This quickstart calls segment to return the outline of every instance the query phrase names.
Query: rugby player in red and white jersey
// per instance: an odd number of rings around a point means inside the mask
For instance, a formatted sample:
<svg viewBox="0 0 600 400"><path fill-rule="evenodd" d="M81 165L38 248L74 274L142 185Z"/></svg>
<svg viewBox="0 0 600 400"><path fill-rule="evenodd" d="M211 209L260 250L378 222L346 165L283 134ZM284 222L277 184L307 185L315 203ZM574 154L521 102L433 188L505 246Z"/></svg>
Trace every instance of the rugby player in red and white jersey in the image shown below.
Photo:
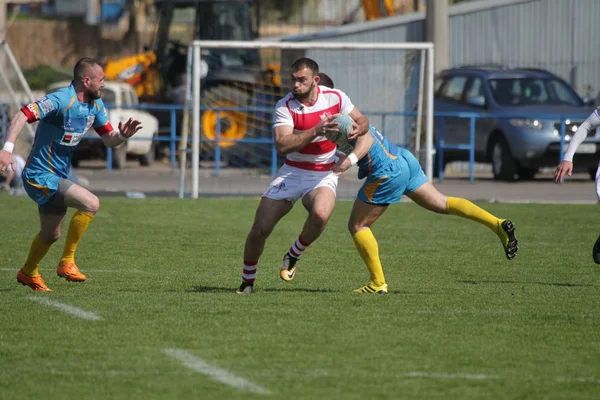
<svg viewBox="0 0 600 400"><path fill-rule="evenodd" d="M294 89L277 103L273 120L273 130L276 147L279 153L286 154L286 161L263 195L255 216L254 222L245 242L242 282L237 294L252 294L259 259L263 251L266 240L279 220L291 210L298 199L302 199L302 204L309 213L301 233L285 255L280 273L281 278L287 282L295 277L297 259L322 233L334 209L338 177L331 169L336 163L336 145L325 138L325 134L339 131L337 123L332 122L336 113L348 114L355 122L354 130L348 139L353 139L368 132L369 122L342 91L319 86L319 66L313 59L301 58L293 62L290 71Z"/></svg>

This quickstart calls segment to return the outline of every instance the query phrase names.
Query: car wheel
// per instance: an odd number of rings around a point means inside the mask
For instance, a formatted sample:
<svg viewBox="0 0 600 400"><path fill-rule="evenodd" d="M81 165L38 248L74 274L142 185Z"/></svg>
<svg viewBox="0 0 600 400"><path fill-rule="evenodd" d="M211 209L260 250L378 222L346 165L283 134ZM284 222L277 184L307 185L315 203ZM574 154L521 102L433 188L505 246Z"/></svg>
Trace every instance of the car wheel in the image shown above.
<svg viewBox="0 0 600 400"><path fill-rule="evenodd" d="M127 153L127 149L126 144L123 144L116 148L113 148L112 163L112 167L115 169L121 169L125 168Z"/></svg>
<svg viewBox="0 0 600 400"><path fill-rule="evenodd" d="M491 152L492 171L495 179L498 180L511 181L515 179L516 169L517 165L509 148L507 141L503 137L499 136L494 141L492 145Z"/></svg>
<svg viewBox="0 0 600 400"><path fill-rule="evenodd" d="M597 167L589 167L588 170L589 176L592 181L595 181L596 177L597 169Z"/></svg>
<svg viewBox="0 0 600 400"><path fill-rule="evenodd" d="M149 151L145 154L140 156L139 162L140 161L140 166L151 166L153 163L155 159L155 153L156 149L154 140L151 144Z"/></svg>
<svg viewBox="0 0 600 400"><path fill-rule="evenodd" d="M519 179L524 180L533 180L538 170L536 167L531 167L529 168L520 166L518 170Z"/></svg>

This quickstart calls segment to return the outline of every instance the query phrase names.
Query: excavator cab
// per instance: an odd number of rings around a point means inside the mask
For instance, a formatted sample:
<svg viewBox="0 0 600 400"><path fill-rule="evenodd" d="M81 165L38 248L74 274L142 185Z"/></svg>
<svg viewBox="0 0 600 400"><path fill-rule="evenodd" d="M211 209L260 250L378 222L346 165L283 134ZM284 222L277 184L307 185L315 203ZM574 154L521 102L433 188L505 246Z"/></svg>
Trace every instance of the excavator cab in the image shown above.
<svg viewBox="0 0 600 400"><path fill-rule="evenodd" d="M166 92L180 86L185 75L186 61L188 45L194 40L213 40L246 41L256 39L256 23L251 8L252 0L157 0L156 5L159 16L158 27L153 45ZM219 85L232 85L237 86L254 85L261 67L258 49L205 49L202 53L201 77L203 91Z"/></svg>

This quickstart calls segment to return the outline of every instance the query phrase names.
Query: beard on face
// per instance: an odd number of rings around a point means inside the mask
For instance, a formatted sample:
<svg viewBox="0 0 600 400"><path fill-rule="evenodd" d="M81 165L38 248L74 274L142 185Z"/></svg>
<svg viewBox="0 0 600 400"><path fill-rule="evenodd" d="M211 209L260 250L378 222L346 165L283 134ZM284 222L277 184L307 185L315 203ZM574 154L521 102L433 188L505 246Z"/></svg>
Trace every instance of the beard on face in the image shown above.
<svg viewBox="0 0 600 400"><path fill-rule="evenodd" d="M100 88L99 90L95 91L88 91L88 93L92 99L96 100L102 98L103 94Z"/></svg>
<svg viewBox="0 0 600 400"><path fill-rule="evenodd" d="M314 88L315 86L314 81L305 93L296 93L292 92L294 96L297 100L302 100L307 99L310 94Z"/></svg>

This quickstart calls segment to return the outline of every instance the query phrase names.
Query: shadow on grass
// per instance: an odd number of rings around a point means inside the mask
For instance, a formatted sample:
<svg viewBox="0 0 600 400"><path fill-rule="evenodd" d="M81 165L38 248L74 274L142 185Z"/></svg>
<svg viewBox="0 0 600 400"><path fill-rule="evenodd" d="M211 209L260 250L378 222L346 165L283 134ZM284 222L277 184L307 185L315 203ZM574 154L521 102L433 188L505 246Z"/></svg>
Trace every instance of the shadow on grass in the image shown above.
<svg viewBox="0 0 600 400"><path fill-rule="evenodd" d="M535 281L522 281L500 280L457 280L456 283L475 284L523 284L542 285L547 286L570 287L590 287L595 286L590 284L566 283L537 282Z"/></svg>
<svg viewBox="0 0 600 400"><path fill-rule="evenodd" d="M209 293L235 293L237 288L228 287L198 286L194 286L190 289L184 291L186 292ZM256 293L265 292L296 292L319 293L334 293L337 292L333 290L321 289L297 288L282 289L269 288L259 288Z"/></svg>
<svg viewBox="0 0 600 400"><path fill-rule="evenodd" d="M265 288L263 289L259 289L260 291L269 292L296 292L317 293L337 293L337 291L328 289L321 289L299 288Z"/></svg>
<svg viewBox="0 0 600 400"><path fill-rule="evenodd" d="M194 286L190 289L184 291L187 292L209 293L235 293L236 289L237 288L228 287L224 287L204 286Z"/></svg>
<svg viewBox="0 0 600 400"><path fill-rule="evenodd" d="M329 289L298 288L274 288L258 288L255 293L260 294L261 292L274 293L296 292L313 293L346 293L355 295L359 295L350 291L340 291ZM232 288L208 286L194 286L190 289L184 291L186 292L207 293L234 293L237 288ZM390 292L387 294L396 295L412 295L416 294L421 295L430 295L434 293L430 292L414 292L395 290Z"/></svg>

